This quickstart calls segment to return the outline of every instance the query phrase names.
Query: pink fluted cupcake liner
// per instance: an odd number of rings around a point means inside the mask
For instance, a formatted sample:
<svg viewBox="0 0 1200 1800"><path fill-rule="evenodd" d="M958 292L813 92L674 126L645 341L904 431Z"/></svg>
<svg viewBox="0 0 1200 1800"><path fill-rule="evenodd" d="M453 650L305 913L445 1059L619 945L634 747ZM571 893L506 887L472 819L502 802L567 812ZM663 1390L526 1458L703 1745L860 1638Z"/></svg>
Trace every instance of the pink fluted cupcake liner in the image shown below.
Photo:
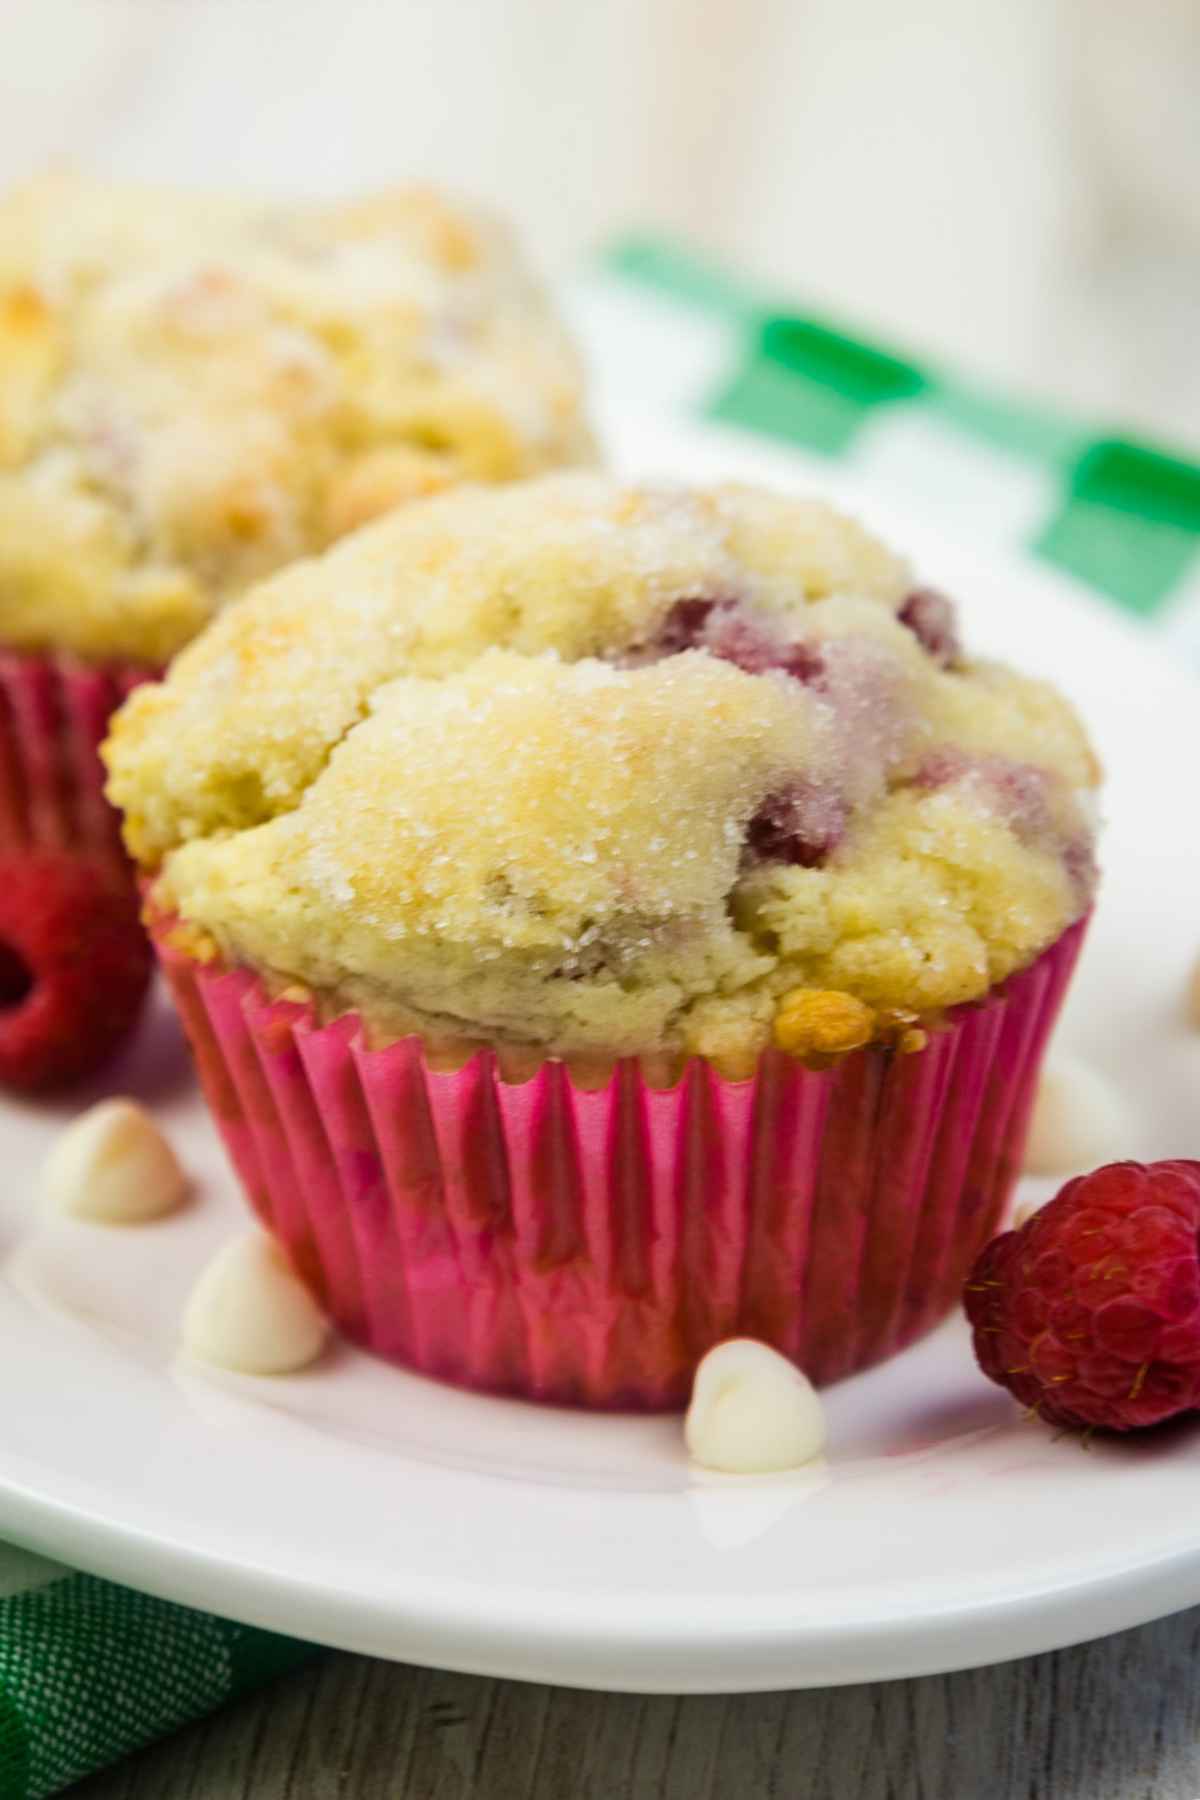
<svg viewBox="0 0 1200 1800"><path fill-rule="evenodd" d="M502 1081L493 1053L483 1050L455 1074L430 1070L419 1038L370 1050L355 1015L320 1026L307 1005L270 999L252 972L200 964L171 943L170 920L154 928L216 1119L251 1202L346 1335L382 1356L440 1378L481 1389L594 1407L667 1408L685 1404L696 1362L718 1340L744 1334L772 1343L823 1384L899 1351L953 1308L975 1254L996 1228L1019 1165L1040 1057L1078 954L1086 920L984 1002L955 1010L918 1053L871 1046L818 1073L770 1051L751 1080L728 1081L697 1059L671 1089L650 1087L635 1062L620 1063L606 1087L581 1089L561 1062L547 1062L525 1083Z"/></svg>
<svg viewBox="0 0 1200 1800"><path fill-rule="evenodd" d="M93 666L61 654L33 654L0 649L0 848L88 849L123 861L118 816L104 796L105 772L97 754L113 712L137 685L161 671L122 661Z"/></svg>

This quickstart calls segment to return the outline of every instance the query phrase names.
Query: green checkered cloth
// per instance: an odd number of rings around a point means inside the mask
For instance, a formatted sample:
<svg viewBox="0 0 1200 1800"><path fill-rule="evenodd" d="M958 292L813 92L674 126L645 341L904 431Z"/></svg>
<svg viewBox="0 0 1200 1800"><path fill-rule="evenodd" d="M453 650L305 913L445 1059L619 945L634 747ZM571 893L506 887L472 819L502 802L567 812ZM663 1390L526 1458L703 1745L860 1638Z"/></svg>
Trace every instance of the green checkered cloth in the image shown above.
<svg viewBox="0 0 1200 1800"><path fill-rule="evenodd" d="M0 1545L0 1800L33 1800L56 1791L313 1655L312 1647L150 1597Z"/></svg>
<svg viewBox="0 0 1200 1800"><path fill-rule="evenodd" d="M709 419L848 466L902 496L933 503L963 537L1048 561L1153 626L1200 663L1200 469L1185 458L994 392L851 335L826 319L776 305L737 279L658 239L620 243L569 296L609 405L681 419ZM0 1547L0 1800L32 1800L48 1794L302 1660L312 1648L167 1603Z"/></svg>
<svg viewBox="0 0 1200 1800"><path fill-rule="evenodd" d="M622 382L632 404L732 426L838 463L899 495L931 503L962 538L1031 555L1060 569L1173 638L1200 661L1200 466L1181 455L994 390L847 333L836 321L775 304L734 276L661 239L634 239L616 245L580 294L579 315L606 387L612 378Z"/></svg>

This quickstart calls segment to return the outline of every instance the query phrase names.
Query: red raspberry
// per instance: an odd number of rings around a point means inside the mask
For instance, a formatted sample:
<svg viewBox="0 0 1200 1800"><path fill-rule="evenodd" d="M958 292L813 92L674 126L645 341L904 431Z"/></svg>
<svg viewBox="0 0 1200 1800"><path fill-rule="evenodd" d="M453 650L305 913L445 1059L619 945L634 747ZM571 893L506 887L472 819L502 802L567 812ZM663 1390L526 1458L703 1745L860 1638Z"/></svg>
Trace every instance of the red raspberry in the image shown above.
<svg viewBox="0 0 1200 1800"><path fill-rule="evenodd" d="M999 1235L985 1248L965 1286L965 1307L974 1331L975 1352L983 1372L1052 1423L1126 1430L1152 1425L1200 1405L1200 1162L1176 1160L1147 1165L1131 1162L1111 1164L1070 1182L1020 1229Z"/></svg>
<svg viewBox="0 0 1200 1800"><path fill-rule="evenodd" d="M94 1071L128 1034L138 1019L149 985L153 955L140 924L137 895L131 882L99 858L25 850L0 857L0 1084L24 1092L44 1091Z"/></svg>

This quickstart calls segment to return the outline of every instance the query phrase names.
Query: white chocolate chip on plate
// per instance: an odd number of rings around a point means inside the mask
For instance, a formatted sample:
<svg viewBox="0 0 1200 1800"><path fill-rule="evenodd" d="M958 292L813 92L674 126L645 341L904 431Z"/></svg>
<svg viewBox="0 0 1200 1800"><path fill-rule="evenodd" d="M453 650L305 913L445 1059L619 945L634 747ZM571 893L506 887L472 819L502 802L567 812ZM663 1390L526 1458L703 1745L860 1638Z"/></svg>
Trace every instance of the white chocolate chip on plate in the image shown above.
<svg viewBox="0 0 1200 1800"><path fill-rule="evenodd" d="M1132 1143L1133 1123L1125 1096L1107 1077L1077 1057L1062 1053L1047 1060L1039 1082L1024 1159L1024 1173L1035 1175L1066 1175L1084 1173L1096 1166L1137 1155Z"/></svg>
<svg viewBox="0 0 1200 1800"><path fill-rule="evenodd" d="M728 1473L762 1474L800 1467L820 1455L826 1441L823 1405L807 1377L777 1351L753 1339L730 1339L709 1350L697 1368L684 1428L689 1456L702 1467Z"/></svg>
<svg viewBox="0 0 1200 1800"><path fill-rule="evenodd" d="M42 1193L45 1204L53 1210L90 1222L110 1224L134 1224L156 1219L180 1206L187 1192L187 1181L170 1144L146 1110L130 1099L114 1098L98 1103L71 1122L57 1139L42 1168Z"/></svg>
<svg viewBox="0 0 1200 1800"><path fill-rule="evenodd" d="M292 1270L280 1246L260 1231L249 1231L232 1240L212 1259L197 1281L185 1309L181 1333L183 1349L195 1359L241 1374L276 1375L295 1372L317 1359L329 1335L329 1326L311 1293Z"/></svg>

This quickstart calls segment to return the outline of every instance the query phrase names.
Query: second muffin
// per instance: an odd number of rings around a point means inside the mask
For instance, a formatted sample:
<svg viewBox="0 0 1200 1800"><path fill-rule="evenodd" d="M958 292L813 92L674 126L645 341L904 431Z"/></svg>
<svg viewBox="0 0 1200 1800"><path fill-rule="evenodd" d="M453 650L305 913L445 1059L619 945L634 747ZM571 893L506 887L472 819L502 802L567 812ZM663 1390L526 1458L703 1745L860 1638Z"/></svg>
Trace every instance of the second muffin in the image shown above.
<svg viewBox="0 0 1200 1800"><path fill-rule="evenodd" d="M314 551L391 506L465 480L503 481L591 458L577 359L506 229L488 216L418 188L338 203L282 202L114 185L52 174L0 201L0 838L49 845L116 842L94 753L111 709L136 681L156 672L228 600L271 571Z"/></svg>

